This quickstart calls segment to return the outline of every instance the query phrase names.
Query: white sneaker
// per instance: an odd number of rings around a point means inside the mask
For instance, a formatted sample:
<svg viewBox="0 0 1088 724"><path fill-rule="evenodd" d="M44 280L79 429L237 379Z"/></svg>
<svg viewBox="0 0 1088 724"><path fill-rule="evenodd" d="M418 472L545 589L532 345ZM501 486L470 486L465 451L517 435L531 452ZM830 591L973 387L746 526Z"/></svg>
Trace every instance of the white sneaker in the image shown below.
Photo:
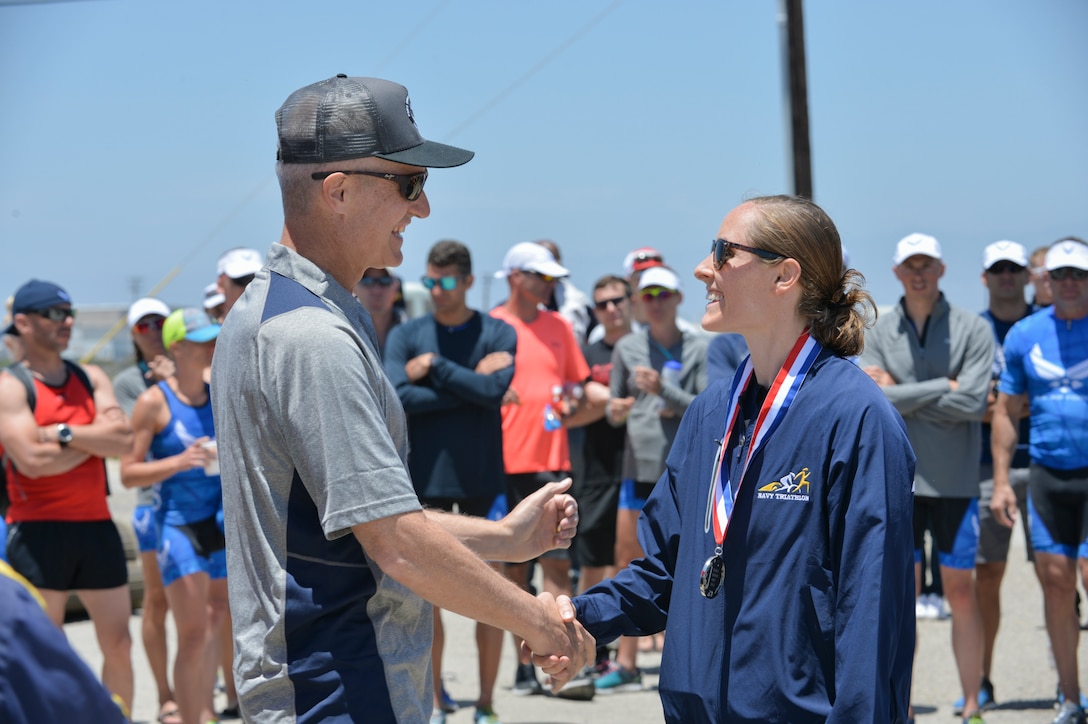
<svg viewBox="0 0 1088 724"><path fill-rule="evenodd" d="M950 610L946 600L938 594L930 594L930 601L935 613L935 618L939 620L944 620L950 618Z"/></svg>
<svg viewBox="0 0 1088 724"><path fill-rule="evenodd" d="M916 600L916 619L936 619L939 613L932 603L930 594L921 594Z"/></svg>

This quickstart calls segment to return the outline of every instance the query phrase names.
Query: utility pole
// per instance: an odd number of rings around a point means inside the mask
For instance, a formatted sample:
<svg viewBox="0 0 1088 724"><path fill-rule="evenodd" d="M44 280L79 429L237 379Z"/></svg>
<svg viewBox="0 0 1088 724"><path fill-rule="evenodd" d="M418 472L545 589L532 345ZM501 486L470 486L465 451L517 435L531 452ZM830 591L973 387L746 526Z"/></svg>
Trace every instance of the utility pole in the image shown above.
<svg viewBox="0 0 1088 724"><path fill-rule="evenodd" d="M790 151L795 195L813 198L813 192L804 37L802 0L779 0L781 30L783 46L787 113L789 118Z"/></svg>

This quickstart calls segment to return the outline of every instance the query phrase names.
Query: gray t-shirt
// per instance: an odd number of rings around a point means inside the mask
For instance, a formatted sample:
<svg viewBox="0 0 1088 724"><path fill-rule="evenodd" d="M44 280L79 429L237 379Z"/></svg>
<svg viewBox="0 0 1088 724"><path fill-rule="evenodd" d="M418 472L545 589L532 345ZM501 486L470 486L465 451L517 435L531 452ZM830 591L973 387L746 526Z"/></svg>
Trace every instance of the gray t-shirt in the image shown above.
<svg viewBox="0 0 1088 724"><path fill-rule="evenodd" d="M881 388L903 418L917 459L915 489L917 496L971 498L978 497L981 424L993 370L994 340L990 325L976 313L949 305L942 294L926 323L924 330L917 330L905 313L902 302L881 316L865 336L865 347L859 363L861 367L876 365L889 372L897 384ZM957 379L958 390L951 390L950 379Z"/></svg>
<svg viewBox="0 0 1088 724"><path fill-rule="evenodd" d="M149 386L142 370L135 364L118 373L112 381L116 398L119 405L126 415L131 419L137 399ZM154 501L154 494L152 485L137 489L135 506L142 507L153 505Z"/></svg>
<svg viewBox="0 0 1088 724"><path fill-rule="evenodd" d="M656 482L665 469L665 461L679 427L681 417L697 394L707 387L707 338L683 332L680 342L667 349L652 340L648 329L626 335L617 342L613 351L610 390L611 396L619 398L633 396L635 400L626 422L627 435L622 477L640 482ZM660 396L648 394L637 389L633 383L634 366L651 367L660 373L666 361L673 359L681 361L680 386L664 385ZM663 400L672 416L661 416L659 400Z"/></svg>
<svg viewBox="0 0 1088 724"><path fill-rule="evenodd" d="M229 314L218 340L212 368L212 395L222 472L230 597L236 646L235 676L246 721L275 722L311 716L343 716L355 721L423 721L431 709L430 647L431 606L385 574L368 557L350 530L354 525L421 509L408 474L406 422L397 394L384 375L369 317L350 292L310 261L284 246L274 244L264 267Z"/></svg>

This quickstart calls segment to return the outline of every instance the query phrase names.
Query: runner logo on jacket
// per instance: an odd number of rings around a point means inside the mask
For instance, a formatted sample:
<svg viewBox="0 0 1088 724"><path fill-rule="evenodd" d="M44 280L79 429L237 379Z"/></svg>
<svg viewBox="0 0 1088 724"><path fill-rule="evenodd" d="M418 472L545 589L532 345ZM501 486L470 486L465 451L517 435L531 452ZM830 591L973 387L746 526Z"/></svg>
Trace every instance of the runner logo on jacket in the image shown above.
<svg viewBox="0 0 1088 724"><path fill-rule="evenodd" d="M809 479L809 470L806 466L796 473L791 472L776 481L764 485L757 490L757 499L763 499L809 501L810 484Z"/></svg>

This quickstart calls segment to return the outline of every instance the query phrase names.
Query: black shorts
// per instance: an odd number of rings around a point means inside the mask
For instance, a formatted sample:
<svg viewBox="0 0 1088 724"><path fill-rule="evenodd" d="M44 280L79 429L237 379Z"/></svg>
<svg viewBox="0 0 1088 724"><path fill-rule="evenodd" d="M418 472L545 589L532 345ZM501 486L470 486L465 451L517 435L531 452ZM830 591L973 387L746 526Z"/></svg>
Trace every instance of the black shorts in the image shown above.
<svg viewBox="0 0 1088 724"><path fill-rule="evenodd" d="M938 559L941 566L962 570L974 570L979 539L977 498L941 498L916 495L914 499L913 528L916 564L921 558L920 553L924 543L924 533L927 526L932 532Z"/></svg>
<svg viewBox="0 0 1088 724"><path fill-rule="evenodd" d="M508 511L512 511L520 502L549 482L558 481L570 476L570 472L548 471L534 473L507 474L506 478ZM568 550L564 549L557 549L542 554L540 558L549 558L565 560L570 558Z"/></svg>
<svg viewBox="0 0 1088 724"><path fill-rule="evenodd" d="M618 506L620 493L620 482L616 481L589 485L578 485L573 492L579 507L579 521L577 533L572 542L572 552L581 566L594 567L604 567L614 565Z"/></svg>
<svg viewBox="0 0 1088 724"><path fill-rule="evenodd" d="M113 589L128 583L125 554L119 532L112 520L92 522L36 521L14 523L9 527L7 543L8 560L13 568L39 589L60 591Z"/></svg>
<svg viewBox="0 0 1088 724"><path fill-rule="evenodd" d="M458 514L476 517L487 518L495 499L495 495L485 497L457 498L442 497L438 498L420 498L421 502L425 508L437 509L452 513L456 510Z"/></svg>
<svg viewBox="0 0 1088 724"><path fill-rule="evenodd" d="M1029 485L1032 543L1037 552L1063 555L1070 558L1088 558L1088 468L1064 470L1031 464Z"/></svg>

